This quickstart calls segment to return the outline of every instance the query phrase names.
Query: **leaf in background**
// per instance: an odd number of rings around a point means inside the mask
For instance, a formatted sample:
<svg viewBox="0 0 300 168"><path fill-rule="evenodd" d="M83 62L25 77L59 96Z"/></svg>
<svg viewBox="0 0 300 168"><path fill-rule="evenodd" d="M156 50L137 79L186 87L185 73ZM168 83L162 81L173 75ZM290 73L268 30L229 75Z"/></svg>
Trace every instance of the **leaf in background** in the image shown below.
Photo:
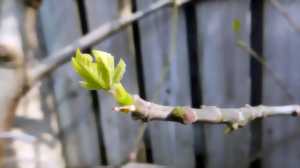
<svg viewBox="0 0 300 168"><path fill-rule="evenodd" d="M123 59L120 59L120 60L117 66L116 67L113 78L113 82L115 83L119 83L121 80L125 72L126 66L126 65Z"/></svg>
<svg viewBox="0 0 300 168"><path fill-rule="evenodd" d="M234 19L232 23L232 28L235 33L240 33L241 25L241 23L239 19Z"/></svg>

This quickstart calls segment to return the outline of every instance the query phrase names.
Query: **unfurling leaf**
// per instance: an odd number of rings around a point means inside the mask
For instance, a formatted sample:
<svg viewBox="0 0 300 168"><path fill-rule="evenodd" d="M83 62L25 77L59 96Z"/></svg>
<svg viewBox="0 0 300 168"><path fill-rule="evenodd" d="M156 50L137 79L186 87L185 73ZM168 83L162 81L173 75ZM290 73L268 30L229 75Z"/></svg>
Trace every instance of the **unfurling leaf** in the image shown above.
<svg viewBox="0 0 300 168"><path fill-rule="evenodd" d="M99 88L95 85L92 84L94 83L89 83L85 81L80 81L80 83L81 87L82 87L88 90L96 90L94 89Z"/></svg>
<svg viewBox="0 0 300 168"><path fill-rule="evenodd" d="M82 81L83 85L87 86L87 85L92 86L94 87L89 87L89 89L94 90L101 89L103 84L99 78L99 76L97 72L97 67L95 63L93 63L92 58L90 55L86 54L82 54L79 49L76 52L75 58L74 56L72 59L72 64L73 68L79 75L84 81Z"/></svg>
<svg viewBox="0 0 300 168"><path fill-rule="evenodd" d="M91 55L81 53L79 49L78 49L75 55L72 59L72 67L79 75L83 80L79 84L84 88L90 90L95 90L102 89L108 91L113 94L113 96L119 104L125 105L129 105L133 103L133 98L126 90L120 82L125 72L126 66L125 62L121 58L116 68L115 66L114 57L110 54L102 51L94 50L93 49L92 53L95 58L94 62Z"/></svg>
<svg viewBox="0 0 300 168"><path fill-rule="evenodd" d="M109 54L105 52L94 50L92 52L95 57L97 68L98 74L100 74L102 79L104 83L103 89L109 90L112 84L112 76L114 69L113 65L112 67L114 61L113 57Z"/></svg>
<svg viewBox="0 0 300 168"><path fill-rule="evenodd" d="M121 80L125 72L126 66L126 65L123 59L120 59L120 60L117 66L116 67L113 78L113 82L115 83L119 83Z"/></svg>

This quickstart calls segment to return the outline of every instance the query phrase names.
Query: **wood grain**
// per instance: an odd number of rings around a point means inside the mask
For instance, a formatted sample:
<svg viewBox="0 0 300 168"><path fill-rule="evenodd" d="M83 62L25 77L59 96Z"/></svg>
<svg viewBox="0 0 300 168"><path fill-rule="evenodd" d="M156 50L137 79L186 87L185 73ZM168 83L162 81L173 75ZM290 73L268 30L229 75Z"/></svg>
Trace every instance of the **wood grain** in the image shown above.
<svg viewBox="0 0 300 168"><path fill-rule="evenodd" d="M134 148L135 140L137 136L139 123L133 120L128 115L115 113L111 110L116 104L113 98L102 92L98 92L101 117L101 122L103 130L104 141L108 163L111 164L116 165L128 160L130 153ZM112 37L97 45L93 48L109 52L114 56L117 62L120 58L124 59L127 65L126 72L122 82L127 89L132 93L138 93L137 74L135 58L136 57L134 48L132 28L129 25L129 27L112 36ZM105 23L119 18L120 17L128 17L131 13L131 1L127 0L121 1L108 1L88 0L86 3L88 14L88 20L91 31L92 30Z"/></svg>
<svg viewBox="0 0 300 168"><path fill-rule="evenodd" d="M285 89L279 87L270 74L264 72L264 81L263 104L275 104L280 105L299 102L300 98L299 86L300 77L299 79L298 67L297 63L300 61L300 57L298 55L299 46L300 46L299 34L280 12L277 10L268 2L266 4L264 30L265 33L264 38L264 56L266 57L266 61L270 66L274 72L284 83ZM263 162L263 167L272 167L276 168L283 167L298 167L300 154L300 143L299 118L282 117L272 118L264 120L263 125L263 151L258 155L262 156ZM288 12L289 14L296 23L300 23L299 14L299 10L300 5L299 1L287 0L289 1L280 1L283 6ZM293 99L286 97L286 91L292 93Z"/></svg>
<svg viewBox="0 0 300 168"><path fill-rule="evenodd" d="M198 37L201 41L199 43L199 52L201 65L203 93L203 105L214 105L224 107L237 107L249 103L250 94L249 65L249 56L235 45L237 36L233 31L231 26L234 19L240 20L241 24L241 30L240 35L243 40L249 41L249 22L247 12L249 5L249 1L234 1L205 1L197 4ZM250 132L248 126L230 134L224 135L224 127L220 125L205 125L206 155L206 165L208 168L215 167L248 167Z"/></svg>
<svg viewBox="0 0 300 168"><path fill-rule="evenodd" d="M191 103L189 83L187 47L186 44L185 23L182 10L179 8L178 21L174 26L172 22L172 9L168 8L163 11L160 11L138 22L140 30L142 58L144 69L146 96L148 100L166 105L188 105ZM193 132L191 127L170 123L153 122L149 124L152 151L154 163L179 167L193 167L195 160L193 146ZM139 10L144 8L152 2L152 0L148 1L137 1L137 9ZM176 30L176 38L171 37L171 32ZM171 51L170 47L174 47L174 51Z"/></svg>
<svg viewBox="0 0 300 168"><path fill-rule="evenodd" d="M62 141L64 146L67 166L94 166L98 164L100 159L97 138L96 126L95 125L92 113L91 99L88 91L81 88L78 83L79 79L78 77L71 68L69 64L66 64L53 74L54 82L54 89L56 97L56 102L60 123L60 129L65 131L64 132ZM49 55L57 51L81 36L80 22L75 2L73 1L45 0L41 8L40 13L43 31L44 33L46 47Z"/></svg>

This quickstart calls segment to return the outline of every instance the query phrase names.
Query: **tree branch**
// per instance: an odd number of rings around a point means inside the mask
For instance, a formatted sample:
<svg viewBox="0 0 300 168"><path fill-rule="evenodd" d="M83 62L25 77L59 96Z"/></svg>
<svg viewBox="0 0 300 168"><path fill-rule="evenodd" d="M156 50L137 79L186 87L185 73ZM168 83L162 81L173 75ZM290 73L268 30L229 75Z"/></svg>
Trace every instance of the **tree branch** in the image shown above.
<svg viewBox="0 0 300 168"><path fill-rule="evenodd" d="M253 120L266 117L280 115L287 115L300 116L300 105L273 106L263 106L265 105L255 106L245 105L245 107L237 108L221 108L214 106L202 106L202 108L198 109L185 106L165 106L146 101L141 98L136 94L134 97L134 104L127 106L115 107L113 111L121 112L125 112L132 111L132 115L135 119L139 119L145 121L157 120L168 121L173 121L178 122L184 124L192 124L197 122L201 122L221 124L227 124L230 128L234 130L244 126Z"/></svg>
<svg viewBox="0 0 300 168"><path fill-rule="evenodd" d="M295 22L297 21L293 20L293 19L288 12L287 9L284 8L278 0L270 0L271 4L280 12L282 16L286 18L287 22L298 32L300 32L300 25Z"/></svg>
<svg viewBox="0 0 300 168"><path fill-rule="evenodd" d="M66 46L54 54L49 56L38 65L28 71L28 77L29 85L31 86L35 83L51 73L60 66L69 61L70 58L77 48L85 49L90 46L100 42L104 40L110 36L116 33L125 28L133 22L138 20L158 10L171 5L174 4L174 0L161 0L152 4L147 8L143 10L136 12L131 15L127 17L122 17L114 21L105 24L70 44ZM177 5L182 5L189 0L181 0L175 3Z"/></svg>
<svg viewBox="0 0 300 168"><path fill-rule="evenodd" d="M248 45L243 41L242 40L238 40L236 43L238 47L239 47L245 51L250 54L251 58L252 57L261 64L262 64L265 69L271 76L276 83L286 95L286 99L287 97L290 101L295 102L296 100L296 99L293 95L289 90L284 81L276 74L274 70L272 70L271 66L265 61L264 57L259 56L259 54L255 51Z"/></svg>

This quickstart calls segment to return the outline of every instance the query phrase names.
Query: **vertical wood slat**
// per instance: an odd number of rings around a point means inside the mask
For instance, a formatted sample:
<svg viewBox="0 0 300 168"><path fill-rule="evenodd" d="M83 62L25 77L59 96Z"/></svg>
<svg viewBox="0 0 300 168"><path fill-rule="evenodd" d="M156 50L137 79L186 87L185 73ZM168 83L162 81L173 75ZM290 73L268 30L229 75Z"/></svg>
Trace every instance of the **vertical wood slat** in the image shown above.
<svg viewBox="0 0 300 168"><path fill-rule="evenodd" d="M179 105L191 105L190 96L188 68L188 62L185 24L182 10L180 8L177 26L177 39L175 42L177 46L174 53L175 55L169 55L171 41L170 41L172 13L171 9L167 8L152 15L138 22L140 35L142 59L145 78L145 87L147 99L164 104ZM193 141L193 134L191 126L187 126L171 123L152 122L149 124L152 152L152 156L154 163L174 166L179 167L194 167L195 159L194 160ZM137 8L139 11L155 1L152 0L148 1L137 1ZM165 74L165 78L163 81L162 78ZM170 61L170 67L167 66ZM168 67L170 70L166 70Z"/></svg>
<svg viewBox="0 0 300 168"><path fill-rule="evenodd" d="M263 58L263 25L264 1L257 0L250 1L251 25L250 40L249 45L258 55L258 57ZM263 81L263 65L249 53L250 57L250 70L251 86L250 105L254 106L262 104L262 97L263 87L262 89ZM261 167L261 158L252 158L256 153L262 149L262 119L257 119L259 120L253 121L250 125L251 136L250 145L250 157L251 159L250 164L250 168Z"/></svg>
<svg viewBox="0 0 300 168"><path fill-rule="evenodd" d="M63 131L63 142L67 164L67 166L96 166L99 162L99 156L96 127L93 119L91 101L89 93L80 87L78 83L79 79L76 74L75 74L68 63L56 71L53 76L54 80L54 87L57 103L57 108L59 115L61 131ZM41 22L45 38L46 47L48 51L48 54L52 54L58 50L81 36L80 23L75 2L71 1L45 0L40 10Z"/></svg>
<svg viewBox="0 0 300 168"><path fill-rule="evenodd" d="M213 105L225 107L237 107L242 106L249 102L250 93L249 92L250 87L249 72L249 58L248 54L236 46L236 36L231 27L233 19L239 19L241 22L241 38L247 42L249 41L249 22L248 17L249 1L239 1L234 0L230 1L206 1L198 3L197 6L198 32L201 40L199 43L199 51L200 59L202 63L201 68L202 75L203 105ZM205 130L207 167L223 167L227 168L234 167L248 167L249 148L250 138L250 131L248 126L230 134L224 135L224 126L216 125L206 125Z"/></svg>
<svg viewBox="0 0 300 168"><path fill-rule="evenodd" d="M299 51L300 43L299 34L288 22L285 17L281 14L268 2L265 9L265 16L264 30L265 34L264 39L264 56L266 57L266 61L270 66L276 75L282 80L286 87L286 90L292 94L295 100L292 100L287 97L286 91L280 88L271 75L266 72L264 74L264 81L263 104L278 105L299 103L300 98L300 94L299 90L300 86L299 69L299 61L300 63ZM263 125L263 154L263 167L272 167L276 168L283 167L299 167L300 159L300 132L299 130L300 122L299 118L292 118L288 116L287 117L269 118L264 120ZM300 3L299 1L291 0L280 1L289 14L296 23L300 23L299 11Z"/></svg>
<svg viewBox="0 0 300 168"><path fill-rule="evenodd" d="M101 122L104 135L104 141L108 163L109 164L119 164L127 160L134 147L138 131L138 122L132 120L132 119L129 115L113 112L112 109L116 104L114 100L108 95L101 92L99 94L101 117ZM120 57L124 59L127 65L126 72L122 82L130 93L138 94L138 88L136 70L135 54L132 29L131 26L114 35L100 44L96 46L96 48L110 53L116 57L115 61L118 61ZM91 30L105 23L118 18L119 17L127 17L131 12L131 0L115 1L108 1L88 0L86 3L88 14L88 21Z"/></svg>

